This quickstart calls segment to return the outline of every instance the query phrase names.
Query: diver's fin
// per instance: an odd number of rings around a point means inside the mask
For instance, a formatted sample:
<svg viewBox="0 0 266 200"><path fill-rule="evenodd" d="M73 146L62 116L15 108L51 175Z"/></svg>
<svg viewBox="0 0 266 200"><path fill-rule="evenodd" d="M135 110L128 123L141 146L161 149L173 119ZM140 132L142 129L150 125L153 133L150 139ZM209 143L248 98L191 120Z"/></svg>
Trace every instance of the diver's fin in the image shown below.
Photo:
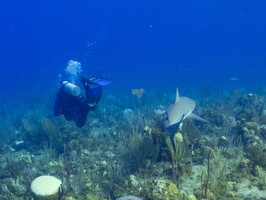
<svg viewBox="0 0 266 200"><path fill-rule="evenodd" d="M103 86L107 85L111 83L111 81L107 79L98 77L92 77L94 78L90 78L89 81L90 84L99 85Z"/></svg>

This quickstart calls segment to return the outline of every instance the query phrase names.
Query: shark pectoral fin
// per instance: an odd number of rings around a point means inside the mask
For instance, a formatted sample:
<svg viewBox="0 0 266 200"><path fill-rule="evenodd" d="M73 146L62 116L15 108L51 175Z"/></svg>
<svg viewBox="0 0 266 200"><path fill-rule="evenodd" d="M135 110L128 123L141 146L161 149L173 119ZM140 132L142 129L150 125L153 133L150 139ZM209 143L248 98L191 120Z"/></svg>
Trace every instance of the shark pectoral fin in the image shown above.
<svg viewBox="0 0 266 200"><path fill-rule="evenodd" d="M201 121L207 123L208 123L210 122L206 120L193 113L190 113L188 117L191 118Z"/></svg>

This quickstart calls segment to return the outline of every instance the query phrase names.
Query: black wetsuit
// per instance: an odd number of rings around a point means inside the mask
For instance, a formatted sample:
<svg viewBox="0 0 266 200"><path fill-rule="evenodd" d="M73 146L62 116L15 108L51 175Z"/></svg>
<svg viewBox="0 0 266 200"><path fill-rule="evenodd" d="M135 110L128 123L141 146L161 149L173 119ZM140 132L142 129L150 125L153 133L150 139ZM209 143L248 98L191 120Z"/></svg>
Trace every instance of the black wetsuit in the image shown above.
<svg viewBox="0 0 266 200"><path fill-rule="evenodd" d="M92 88L90 87L89 82L87 79L82 78L81 82L82 82L84 87L86 91L86 98L81 95L80 95L76 97L69 94L64 90L64 85L58 90L57 97L55 101L54 110L54 114L55 116L64 115L66 120L73 120L78 127L81 127L85 125L88 112L91 110L94 110L101 97L102 91L102 86L98 85L96 87Z"/></svg>

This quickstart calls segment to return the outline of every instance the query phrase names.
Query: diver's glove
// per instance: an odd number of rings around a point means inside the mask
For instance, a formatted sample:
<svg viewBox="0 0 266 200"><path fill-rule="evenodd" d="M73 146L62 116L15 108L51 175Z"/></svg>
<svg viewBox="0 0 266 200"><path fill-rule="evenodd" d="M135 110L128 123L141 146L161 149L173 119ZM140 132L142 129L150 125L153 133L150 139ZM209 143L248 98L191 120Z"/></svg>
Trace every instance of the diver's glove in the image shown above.
<svg viewBox="0 0 266 200"><path fill-rule="evenodd" d="M84 88L88 87L89 83L89 79L85 78L86 77L81 76L81 81L83 84Z"/></svg>

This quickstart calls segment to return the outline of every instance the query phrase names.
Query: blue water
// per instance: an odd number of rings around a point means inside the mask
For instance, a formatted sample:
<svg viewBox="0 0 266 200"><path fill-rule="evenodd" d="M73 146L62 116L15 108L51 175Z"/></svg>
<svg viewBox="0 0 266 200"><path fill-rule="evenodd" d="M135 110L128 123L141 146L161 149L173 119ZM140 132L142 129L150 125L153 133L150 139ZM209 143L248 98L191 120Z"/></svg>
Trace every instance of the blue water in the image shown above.
<svg viewBox="0 0 266 200"><path fill-rule="evenodd" d="M114 82L105 89L105 94L115 94L119 91L130 94L132 88L142 88L162 91L174 91L177 86L184 91L190 88L200 88L207 84L217 88L236 89L240 87L246 88L248 92L261 92L265 85L266 49L266 1L262 0L253 1L249 0L204 0L123 0L55 0L2 0L0 10L0 59L1 63L0 72L1 83L0 92L6 98L12 98L18 94L23 95L49 93L55 90L57 77L60 73L67 78L64 73L68 60L75 60L82 63L83 73L106 77ZM229 80L233 77L237 80Z"/></svg>

